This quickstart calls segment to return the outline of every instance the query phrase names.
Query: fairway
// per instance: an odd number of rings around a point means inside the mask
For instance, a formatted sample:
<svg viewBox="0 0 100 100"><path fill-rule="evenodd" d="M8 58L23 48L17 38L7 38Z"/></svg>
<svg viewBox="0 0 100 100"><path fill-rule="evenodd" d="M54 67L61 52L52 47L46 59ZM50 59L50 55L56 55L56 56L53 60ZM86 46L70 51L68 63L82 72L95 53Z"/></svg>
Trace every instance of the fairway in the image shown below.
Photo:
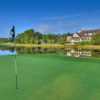
<svg viewBox="0 0 100 100"><path fill-rule="evenodd" d="M52 54L37 54L31 55L27 54L29 55L18 55L17 57L18 75L18 86L19 88L16 92L16 86L14 68L14 56L0 56L0 100L100 100L100 59L90 58L75 58L67 57L62 55Z"/></svg>

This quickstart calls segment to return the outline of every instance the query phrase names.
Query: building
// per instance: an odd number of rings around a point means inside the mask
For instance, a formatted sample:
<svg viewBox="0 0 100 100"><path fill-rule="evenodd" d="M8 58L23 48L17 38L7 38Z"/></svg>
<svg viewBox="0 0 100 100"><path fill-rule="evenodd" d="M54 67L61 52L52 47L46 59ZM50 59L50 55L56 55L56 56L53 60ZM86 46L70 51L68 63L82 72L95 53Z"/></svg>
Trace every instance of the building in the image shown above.
<svg viewBox="0 0 100 100"><path fill-rule="evenodd" d="M67 43L71 44L75 44L81 42L81 39L78 33L74 33L72 34L68 34L67 37Z"/></svg>
<svg viewBox="0 0 100 100"><path fill-rule="evenodd" d="M98 30L83 30L78 33L68 34L67 39L68 43L72 44L76 44L82 42L87 42L91 41L93 36L97 33L100 33L100 29L96 29Z"/></svg>
<svg viewBox="0 0 100 100"><path fill-rule="evenodd" d="M100 33L100 29L95 29L97 30L83 30L79 32L79 35L83 42L84 41L91 41L91 40L94 34L95 36L96 33Z"/></svg>
<svg viewBox="0 0 100 100"><path fill-rule="evenodd" d="M71 44L72 42L72 44L81 42L82 41L80 35L78 33L74 33L72 36Z"/></svg>

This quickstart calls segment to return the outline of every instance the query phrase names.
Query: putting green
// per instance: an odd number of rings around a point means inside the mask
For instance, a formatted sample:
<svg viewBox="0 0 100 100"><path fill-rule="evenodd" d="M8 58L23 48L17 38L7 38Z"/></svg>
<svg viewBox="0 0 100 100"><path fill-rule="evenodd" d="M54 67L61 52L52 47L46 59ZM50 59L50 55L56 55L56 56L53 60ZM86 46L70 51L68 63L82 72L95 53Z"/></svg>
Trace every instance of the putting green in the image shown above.
<svg viewBox="0 0 100 100"><path fill-rule="evenodd" d="M16 86L14 68L14 56L0 56L0 100L100 100L100 61L96 59L76 58L69 58L61 55L51 54L36 54L34 55L19 55L17 56L18 76L19 76L18 81L18 86L19 88L16 92Z"/></svg>

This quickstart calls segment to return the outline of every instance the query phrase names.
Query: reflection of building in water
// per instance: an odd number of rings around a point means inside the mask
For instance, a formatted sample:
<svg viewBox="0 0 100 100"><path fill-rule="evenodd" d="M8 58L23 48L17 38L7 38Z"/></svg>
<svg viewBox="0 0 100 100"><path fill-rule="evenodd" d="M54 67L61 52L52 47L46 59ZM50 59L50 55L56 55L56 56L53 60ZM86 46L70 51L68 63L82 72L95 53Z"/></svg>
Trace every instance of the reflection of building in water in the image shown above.
<svg viewBox="0 0 100 100"><path fill-rule="evenodd" d="M92 52L87 50L76 50L72 49L67 51L67 56L82 57L88 57L92 56Z"/></svg>

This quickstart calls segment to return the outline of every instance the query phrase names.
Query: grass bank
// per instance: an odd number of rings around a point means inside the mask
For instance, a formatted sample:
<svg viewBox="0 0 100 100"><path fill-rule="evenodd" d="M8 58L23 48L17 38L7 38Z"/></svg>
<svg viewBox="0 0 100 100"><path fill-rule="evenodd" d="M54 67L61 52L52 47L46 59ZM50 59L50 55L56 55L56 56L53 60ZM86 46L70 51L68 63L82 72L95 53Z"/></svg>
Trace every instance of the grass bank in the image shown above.
<svg viewBox="0 0 100 100"><path fill-rule="evenodd" d="M35 48L39 48L37 47L44 48L58 48L61 49L59 48L64 49L70 48L79 49L85 49L96 50L100 50L100 45L69 45L65 44L67 45L61 44L23 44L15 43L17 44L11 43L1 43L0 46L9 47L14 47L23 48L21 47L28 48L33 48L31 47Z"/></svg>
<svg viewBox="0 0 100 100"><path fill-rule="evenodd" d="M15 86L16 88L15 82L14 63L14 56L0 56L0 96L1 100L16 100L16 96L18 100L100 100L100 61L96 59L92 58L93 59L77 58L72 58L66 57L62 55L50 54L37 54L33 55L18 55L17 57L17 61L19 80L19 90L16 92Z"/></svg>

